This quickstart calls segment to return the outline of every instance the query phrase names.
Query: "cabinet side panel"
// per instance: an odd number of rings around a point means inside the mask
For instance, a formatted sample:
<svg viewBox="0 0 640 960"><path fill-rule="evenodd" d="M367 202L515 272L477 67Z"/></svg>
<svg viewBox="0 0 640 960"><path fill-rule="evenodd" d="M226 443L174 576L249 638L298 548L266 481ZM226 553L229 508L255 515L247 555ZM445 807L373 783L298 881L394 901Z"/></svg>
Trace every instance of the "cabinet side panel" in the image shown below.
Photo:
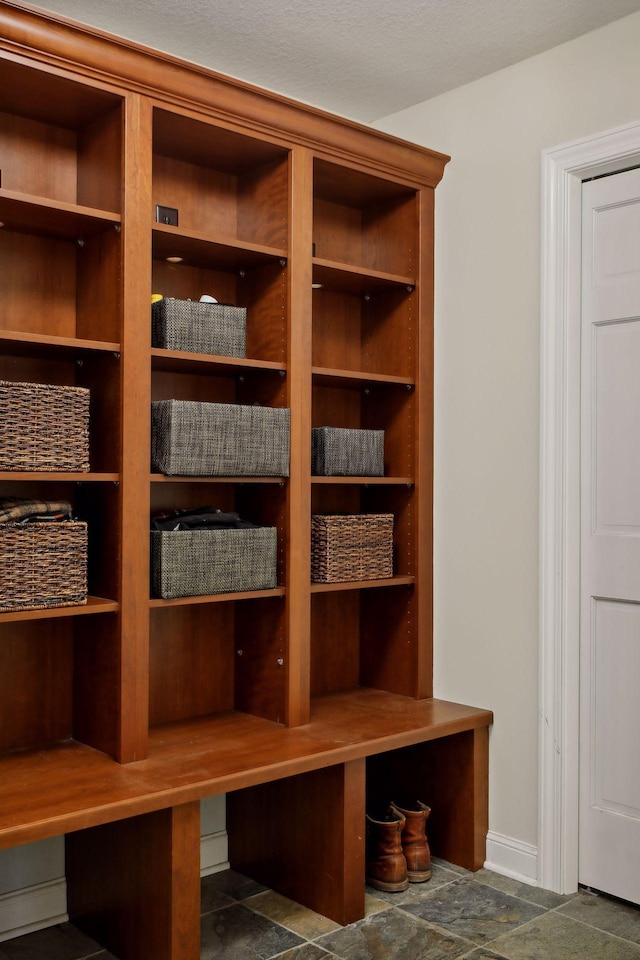
<svg viewBox="0 0 640 960"><path fill-rule="evenodd" d="M269 598L236 602L235 661L235 697L236 709L280 723L286 723L286 624L283 600L279 598Z"/></svg>
<svg viewBox="0 0 640 960"><path fill-rule="evenodd" d="M124 960L138 960L143 956L157 960L199 960L200 952L199 814L200 803L194 802L176 807L69 834L66 843L66 864L69 914L75 923Z"/></svg>
<svg viewBox="0 0 640 960"><path fill-rule="evenodd" d="M288 536L286 616L287 622L287 706L286 721L291 727L308 722L310 707L309 683L310 643L310 514L311 408L310 395L311 373L311 313L312 307L311 284L312 204L312 156L309 150L297 149L291 153L290 170L289 302L288 348L288 404L291 409L291 468L287 491Z"/></svg>
<svg viewBox="0 0 640 960"><path fill-rule="evenodd" d="M122 170L121 163L122 131L122 114L119 106L116 110L96 120L81 131L78 140L78 172L77 195L79 204L109 211L120 212L122 204L121 199Z"/></svg>
<svg viewBox="0 0 640 960"><path fill-rule="evenodd" d="M433 697L433 475L434 463L433 452L434 430L433 412L434 396L434 206L435 193L433 189L425 188L420 191L420 263L418 284L419 306L415 433L416 439L415 469L417 510L415 531L417 544L422 545L417 553L416 574L416 586L418 605L416 629L420 640L416 670L418 697Z"/></svg>
<svg viewBox="0 0 640 960"><path fill-rule="evenodd" d="M146 757L148 731L149 543L150 383L150 336L151 246L148 213L151 195L151 104L141 97L131 96L125 102L124 170L123 298L122 303L123 319L121 371L121 489L119 525L121 545L121 599L120 734L117 757L122 763Z"/></svg>
<svg viewBox="0 0 640 960"><path fill-rule="evenodd" d="M281 893L342 924L353 922L364 915L364 760L359 760L229 794L227 800L230 861L233 867Z"/></svg>

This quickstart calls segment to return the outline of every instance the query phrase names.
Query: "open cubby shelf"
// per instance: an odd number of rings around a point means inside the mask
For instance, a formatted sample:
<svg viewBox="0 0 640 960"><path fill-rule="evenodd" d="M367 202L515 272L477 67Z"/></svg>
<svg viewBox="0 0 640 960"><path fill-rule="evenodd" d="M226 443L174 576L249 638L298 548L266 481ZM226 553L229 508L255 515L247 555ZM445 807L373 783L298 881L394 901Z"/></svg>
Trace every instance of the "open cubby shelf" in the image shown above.
<svg viewBox="0 0 640 960"><path fill-rule="evenodd" d="M67 500L88 529L88 602L84 606L0 613L0 847L66 834L68 915L121 960L199 960L199 800L226 792L231 866L343 924L364 916L364 817L369 797L379 801L391 779L433 806L433 852L473 870L483 865L487 830L488 711L432 698L433 274L434 193L448 157L8 0L0 0L0 262L0 380L86 387L90 390L90 472L0 471L0 495ZM151 600L149 513L211 505L277 531L276 588ZM164 476L150 468L151 401L169 399L283 408L291 411L289 476ZM325 584L310 583L311 515L315 513L393 513L393 576L387 579ZM152 344L151 295L197 301L205 294L246 311L246 356L236 358L160 348ZM316 425L385 431L384 477L311 476L311 431ZM277 816L278 832L263 828Z"/></svg>
<svg viewBox="0 0 640 960"><path fill-rule="evenodd" d="M153 249L154 257L159 260L166 259L171 256L180 256L193 267L210 268L214 265L219 269L241 271L270 262L277 261L282 267L286 258L286 250L248 242L217 241L209 236L193 231L188 232L168 225L158 224L153 227Z"/></svg>
<svg viewBox="0 0 640 960"><path fill-rule="evenodd" d="M6 229L10 231L23 232L74 240L80 240L109 229L119 229L121 220L120 215L107 211L101 211L78 205L26 195L18 192L0 189L0 216Z"/></svg>

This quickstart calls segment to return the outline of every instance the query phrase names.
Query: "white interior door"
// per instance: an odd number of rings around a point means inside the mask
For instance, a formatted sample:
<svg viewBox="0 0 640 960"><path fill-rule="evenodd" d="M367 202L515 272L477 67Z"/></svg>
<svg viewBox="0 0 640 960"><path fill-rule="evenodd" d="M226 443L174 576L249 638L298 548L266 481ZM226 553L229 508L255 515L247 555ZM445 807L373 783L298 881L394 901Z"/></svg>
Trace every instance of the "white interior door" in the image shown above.
<svg viewBox="0 0 640 960"><path fill-rule="evenodd" d="M587 182L583 187L583 264L581 358L581 508L580 773L579 882L640 904L640 169Z"/></svg>

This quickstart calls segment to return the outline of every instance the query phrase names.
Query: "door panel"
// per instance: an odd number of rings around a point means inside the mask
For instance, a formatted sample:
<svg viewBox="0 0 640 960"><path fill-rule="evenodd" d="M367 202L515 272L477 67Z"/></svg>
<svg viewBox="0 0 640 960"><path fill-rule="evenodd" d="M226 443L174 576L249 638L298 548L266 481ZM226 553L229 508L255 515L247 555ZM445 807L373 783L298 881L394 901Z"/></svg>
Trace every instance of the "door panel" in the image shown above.
<svg viewBox="0 0 640 960"><path fill-rule="evenodd" d="M640 903L640 686L640 171L635 170L589 182L583 186L583 261L581 363L581 534L580 743L579 882L636 903Z"/></svg>

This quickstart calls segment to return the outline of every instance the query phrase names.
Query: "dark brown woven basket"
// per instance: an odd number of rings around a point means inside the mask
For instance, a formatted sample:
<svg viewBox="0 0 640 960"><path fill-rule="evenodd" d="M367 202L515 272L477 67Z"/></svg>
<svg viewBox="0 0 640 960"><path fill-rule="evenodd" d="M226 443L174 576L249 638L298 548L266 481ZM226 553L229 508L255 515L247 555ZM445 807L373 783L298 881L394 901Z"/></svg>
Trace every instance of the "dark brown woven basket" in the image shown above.
<svg viewBox="0 0 640 960"><path fill-rule="evenodd" d="M31 471L62 471L85 472L89 470L89 389L79 387L5 381L0 381L0 470Z"/></svg>
<svg viewBox="0 0 640 960"><path fill-rule="evenodd" d="M362 514L358 515L313 515L311 538L311 582L339 582L390 578L393 574L393 525L394 519L392 514Z"/></svg>
<svg viewBox="0 0 640 960"><path fill-rule="evenodd" d="M24 524L0 523L0 611L31 610L87 604L87 523L79 521L38 521Z"/></svg>

